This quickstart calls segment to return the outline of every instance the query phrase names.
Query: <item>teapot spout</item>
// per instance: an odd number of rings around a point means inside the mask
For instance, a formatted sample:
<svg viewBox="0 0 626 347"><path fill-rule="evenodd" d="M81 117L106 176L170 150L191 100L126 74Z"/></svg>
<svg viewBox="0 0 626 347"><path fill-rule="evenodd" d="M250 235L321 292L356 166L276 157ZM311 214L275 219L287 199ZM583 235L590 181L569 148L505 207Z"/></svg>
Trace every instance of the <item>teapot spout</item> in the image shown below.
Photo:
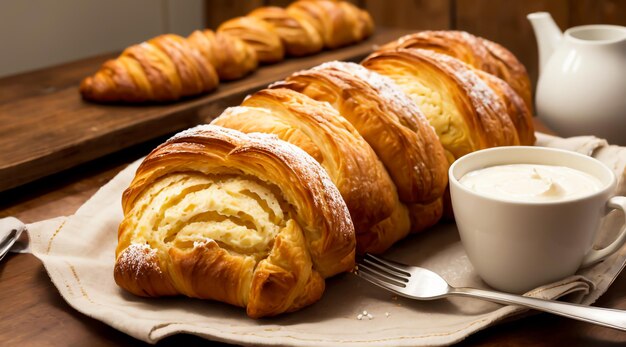
<svg viewBox="0 0 626 347"><path fill-rule="evenodd" d="M537 43L539 55L539 72L541 73L550 57L562 39L563 34L549 13L545 12L537 12L526 15L533 28Z"/></svg>

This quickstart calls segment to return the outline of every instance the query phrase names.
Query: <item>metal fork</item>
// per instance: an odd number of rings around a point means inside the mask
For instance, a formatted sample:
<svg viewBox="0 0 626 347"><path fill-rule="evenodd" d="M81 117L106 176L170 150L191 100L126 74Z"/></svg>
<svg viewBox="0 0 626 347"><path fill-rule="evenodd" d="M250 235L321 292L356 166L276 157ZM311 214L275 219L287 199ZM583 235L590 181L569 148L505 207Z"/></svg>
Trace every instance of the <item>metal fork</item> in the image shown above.
<svg viewBox="0 0 626 347"><path fill-rule="evenodd" d="M0 219L0 262L4 257L11 249L15 243L20 237L22 233L26 228L24 224L15 218L9 217Z"/></svg>
<svg viewBox="0 0 626 347"><path fill-rule="evenodd" d="M626 311L593 307L569 303L540 299L505 293L472 288L456 288L451 286L439 275L429 270L420 267L410 266L366 254L359 263L355 272L360 277L380 287L404 297L420 300L431 300L451 296L459 296L479 298L498 303L518 305L563 316L612 328L620 330L626 330Z"/></svg>

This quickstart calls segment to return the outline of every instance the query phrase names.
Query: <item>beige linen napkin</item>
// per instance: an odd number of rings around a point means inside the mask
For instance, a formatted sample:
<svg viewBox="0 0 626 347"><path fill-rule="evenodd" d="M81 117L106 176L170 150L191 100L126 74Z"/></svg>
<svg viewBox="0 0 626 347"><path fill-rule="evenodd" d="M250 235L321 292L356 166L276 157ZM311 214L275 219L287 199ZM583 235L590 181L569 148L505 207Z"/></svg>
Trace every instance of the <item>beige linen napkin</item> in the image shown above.
<svg viewBox="0 0 626 347"><path fill-rule="evenodd" d="M127 293L116 286L113 279L114 250L117 242L117 226L122 217L120 202L122 192L132 179L139 162L132 164L102 188L72 216L52 219L28 225L32 252L42 261L59 292L72 307L138 339L153 343L166 336L182 332L202 336L212 340L249 345L299 345L303 346L370 345L390 346L445 345L456 342L477 331L526 310L516 306L505 306L469 298L454 298L421 302L398 298L349 274L340 275L327 281L327 289L321 301L301 311L269 319L248 319L243 309L219 303L181 297L152 299L140 298ZM427 232L410 237L384 255L399 261L426 267L439 273L454 286L487 287L476 275L460 243L456 226L452 223L444 223ZM545 298L556 298L566 295L568 300L590 304L603 294L621 269L626 259L626 246L606 260L569 278L531 291L527 295ZM566 148L601 157L623 177L626 149L607 146L606 142L590 137L563 140L538 134L539 144ZM608 223L598 239L600 243L609 240ZM372 314L374 318L358 320L356 316L364 310Z"/></svg>

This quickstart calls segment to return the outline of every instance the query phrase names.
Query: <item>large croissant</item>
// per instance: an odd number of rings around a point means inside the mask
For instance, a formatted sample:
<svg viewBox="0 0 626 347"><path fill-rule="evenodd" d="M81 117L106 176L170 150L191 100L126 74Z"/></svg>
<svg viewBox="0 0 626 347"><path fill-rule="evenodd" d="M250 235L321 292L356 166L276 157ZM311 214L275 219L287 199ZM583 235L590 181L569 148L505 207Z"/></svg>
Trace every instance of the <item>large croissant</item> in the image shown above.
<svg viewBox="0 0 626 347"><path fill-rule="evenodd" d="M525 103L528 109L532 114L532 97L530 80L526 69L512 53L497 43L484 39L462 31L422 31L417 33L406 35L381 47L380 50L386 50L400 48L420 48L427 49L452 56L472 66L502 79L509 84L512 89L516 91Z"/></svg>
<svg viewBox="0 0 626 347"><path fill-rule="evenodd" d="M156 149L142 162L133 181L123 196L124 219L119 228L119 243L116 251L115 280L124 289L141 296L186 295L192 297L217 300L244 307L250 317L270 316L299 309L318 300L324 291L324 278L352 268L354 263L354 230L345 204L324 170L309 156L297 147L267 135L246 135L238 131L209 125L194 128L179 134Z"/></svg>
<svg viewBox="0 0 626 347"><path fill-rule="evenodd" d="M520 145L519 135L502 99L467 65L454 58L428 50L418 49L398 49L377 52L371 55L362 62L365 67L391 78L418 104L436 131L442 144L446 150L450 162L475 150L497 146Z"/></svg>
<svg viewBox="0 0 626 347"><path fill-rule="evenodd" d="M215 34L212 30L195 31L186 39L176 35L162 35L141 44L129 47L116 59L107 61L95 75L86 78L81 82L80 91L84 99L101 102L120 102L170 101L209 92L217 87L219 80L232 80L241 78L255 70L260 63L274 63L283 60L285 56L302 56L319 52L323 47L334 48L361 41L373 33L373 22L368 13L348 3L341 1L321 0L317 1L301 0L295 2L286 9L275 7L262 7L245 16L232 19L221 24Z"/></svg>

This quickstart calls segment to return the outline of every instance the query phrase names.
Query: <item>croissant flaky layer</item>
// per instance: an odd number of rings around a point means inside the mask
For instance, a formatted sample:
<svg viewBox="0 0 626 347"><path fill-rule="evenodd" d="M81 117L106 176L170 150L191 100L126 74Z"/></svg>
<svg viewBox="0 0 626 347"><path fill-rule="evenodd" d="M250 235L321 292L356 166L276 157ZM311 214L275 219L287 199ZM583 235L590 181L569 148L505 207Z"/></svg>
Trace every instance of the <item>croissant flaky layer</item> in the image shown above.
<svg viewBox="0 0 626 347"><path fill-rule="evenodd" d="M129 47L117 58L106 62L96 74L82 80L80 91L84 99L101 102L121 102L172 101L191 96L207 93L216 88L220 80L232 80L242 78L256 69L259 64L277 63L287 56L302 56L317 53L325 47L331 49L361 41L373 33L373 22L368 13L344 1L321 0L317 1L299 0L285 9L277 7L262 7L245 16L231 19L221 24L215 33L211 30L195 31L187 38L171 34L159 36L140 44Z"/></svg>
<svg viewBox="0 0 626 347"><path fill-rule="evenodd" d="M177 135L153 151L140 166L135 178L123 196L124 219L119 228L114 274L117 284L134 294L144 296L185 295L192 297L217 300L244 307L250 317L270 316L299 309L318 300L324 289L324 278L352 269L354 262L354 230L346 207L339 193L319 164L299 148L267 135L246 135L237 131L213 126L200 126Z"/></svg>

